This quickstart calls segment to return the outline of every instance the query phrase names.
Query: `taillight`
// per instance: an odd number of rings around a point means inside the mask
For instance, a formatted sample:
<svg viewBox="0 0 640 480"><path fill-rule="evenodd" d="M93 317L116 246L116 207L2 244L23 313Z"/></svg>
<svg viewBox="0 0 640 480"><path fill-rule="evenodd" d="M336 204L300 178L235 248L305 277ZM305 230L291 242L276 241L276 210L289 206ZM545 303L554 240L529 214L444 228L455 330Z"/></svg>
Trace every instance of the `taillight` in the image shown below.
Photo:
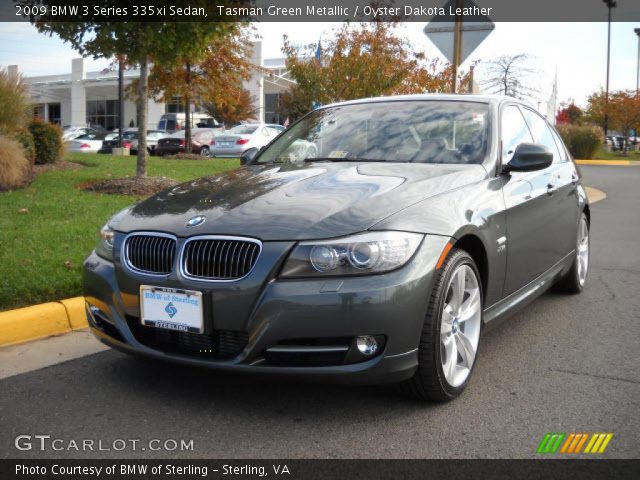
<svg viewBox="0 0 640 480"><path fill-rule="evenodd" d="M236 142L237 145L241 145L245 144L249 142L249 139L238 139Z"/></svg>
<svg viewBox="0 0 640 480"><path fill-rule="evenodd" d="M184 146L186 145L186 141L183 139L181 140L180 141L180 146Z"/></svg>
<svg viewBox="0 0 640 480"><path fill-rule="evenodd" d="M123 148L129 148L129 150L132 146L132 144L128 142L124 142L126 143L123 143Z"/></svg>
<svg viewBox="0 0 640 480"><path fill-rule="evenodd" d="M210 145L216 145L216 143L214 139L212 141L211 139Z"/></svg>
<svg viewBox="0 0 640 480"><path fill-rule="evenodd" d="M91 145L84 143L79 147L82 148L91 148Z"/></svg>

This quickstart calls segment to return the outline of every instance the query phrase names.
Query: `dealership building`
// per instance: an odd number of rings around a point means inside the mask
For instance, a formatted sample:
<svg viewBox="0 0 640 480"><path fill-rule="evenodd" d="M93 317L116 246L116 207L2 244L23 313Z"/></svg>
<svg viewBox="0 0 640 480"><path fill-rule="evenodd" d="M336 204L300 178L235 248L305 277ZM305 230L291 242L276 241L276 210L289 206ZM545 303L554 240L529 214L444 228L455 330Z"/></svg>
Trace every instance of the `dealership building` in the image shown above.
<svg viewBox="0 0 640 480"><path fill-rule="evenodd" d="M118 82L118 70L105 70L97 72L86 72L83 58L78 58L71 61L69 74L25 77L31 99L34 105L34 114L46 120L63 126L70 125L99 125L111 130L119 127ZM279 116L277 109L280 95L286 91L293 82L288 76L284 58L264 59L262 53L262 42L254 42L251 61L253 65L257 66L250 80L246 81L244 86L252 94L256 120L271 123L281 123L285 120ZM148 99L148 128L155 128L164 113L179 113L184 111L184 105L179 102L161 103ZM136 126L136 103L125 98L124 113L125 127ZM125 87L139 76L139 71L133 69L124 71ZM19 73L19 65L8 66L9 72ZM199 106L193 105L193 112L199 112Z"/></svg>

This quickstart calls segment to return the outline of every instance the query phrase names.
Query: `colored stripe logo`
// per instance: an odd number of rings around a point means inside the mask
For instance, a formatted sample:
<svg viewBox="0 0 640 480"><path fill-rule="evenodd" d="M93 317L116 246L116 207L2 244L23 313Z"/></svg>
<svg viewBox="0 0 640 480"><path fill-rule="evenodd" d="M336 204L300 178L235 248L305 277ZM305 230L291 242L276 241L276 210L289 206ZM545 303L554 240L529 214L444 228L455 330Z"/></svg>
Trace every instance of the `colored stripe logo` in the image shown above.
<svg viewBox="0 0 640 480"><path fill-rule="evenodd" d="M564 454L577 454L581 453L588 454L600 454L604 453L614 435L611 433L569 433L571 434L550 432L545 434L537 449L537 453L542 454L553 454L557 453Z"/></svg>

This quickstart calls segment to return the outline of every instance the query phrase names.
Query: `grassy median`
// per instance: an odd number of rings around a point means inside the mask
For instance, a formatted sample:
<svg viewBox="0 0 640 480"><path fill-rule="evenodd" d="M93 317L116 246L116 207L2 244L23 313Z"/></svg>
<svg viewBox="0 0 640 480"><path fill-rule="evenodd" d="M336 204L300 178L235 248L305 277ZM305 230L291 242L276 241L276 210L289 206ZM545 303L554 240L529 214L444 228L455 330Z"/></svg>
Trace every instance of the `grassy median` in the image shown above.
<svg viewBox="0 0 640 480"><path fill-rule="evenodd" d="M139 199L131 196L98 194L82 190L77 187L95 181L135 175L135 157L114 157L110 155L70 154L65 160L75 163L66 166L73 168L55 169L40 172L29 187L14 192L0 192L0 311L22 306L81 295L81 267L83 259L92 249L97 239L97 231L112 214ZM148 162L148 175L163 176L183 181L239 167L238 159L172 160L151 157Z"/></svg>

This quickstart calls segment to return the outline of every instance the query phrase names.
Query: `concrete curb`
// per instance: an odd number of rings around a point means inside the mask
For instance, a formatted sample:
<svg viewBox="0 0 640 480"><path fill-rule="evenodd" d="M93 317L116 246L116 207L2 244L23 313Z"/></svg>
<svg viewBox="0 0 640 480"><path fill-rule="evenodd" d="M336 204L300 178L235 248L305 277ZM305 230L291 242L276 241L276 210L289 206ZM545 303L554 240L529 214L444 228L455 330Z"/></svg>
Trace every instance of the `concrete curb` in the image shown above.
<svg viewBox="0 0 640 480"><path fill-rule="evenodd" d="M592 160L575 160L576 163L580 165L592 165L615 166L640 166L640 161L630 160L601 160L596 159Z"/></svg>
<svg viewBox="0 0 640 480"><path fill-rule="evenodd" d="M88 327L85 311L84 297L76 297L55 302L50 302L23 308L0 312L0 347L13 345L51 336L63 334Z"/></svg>

